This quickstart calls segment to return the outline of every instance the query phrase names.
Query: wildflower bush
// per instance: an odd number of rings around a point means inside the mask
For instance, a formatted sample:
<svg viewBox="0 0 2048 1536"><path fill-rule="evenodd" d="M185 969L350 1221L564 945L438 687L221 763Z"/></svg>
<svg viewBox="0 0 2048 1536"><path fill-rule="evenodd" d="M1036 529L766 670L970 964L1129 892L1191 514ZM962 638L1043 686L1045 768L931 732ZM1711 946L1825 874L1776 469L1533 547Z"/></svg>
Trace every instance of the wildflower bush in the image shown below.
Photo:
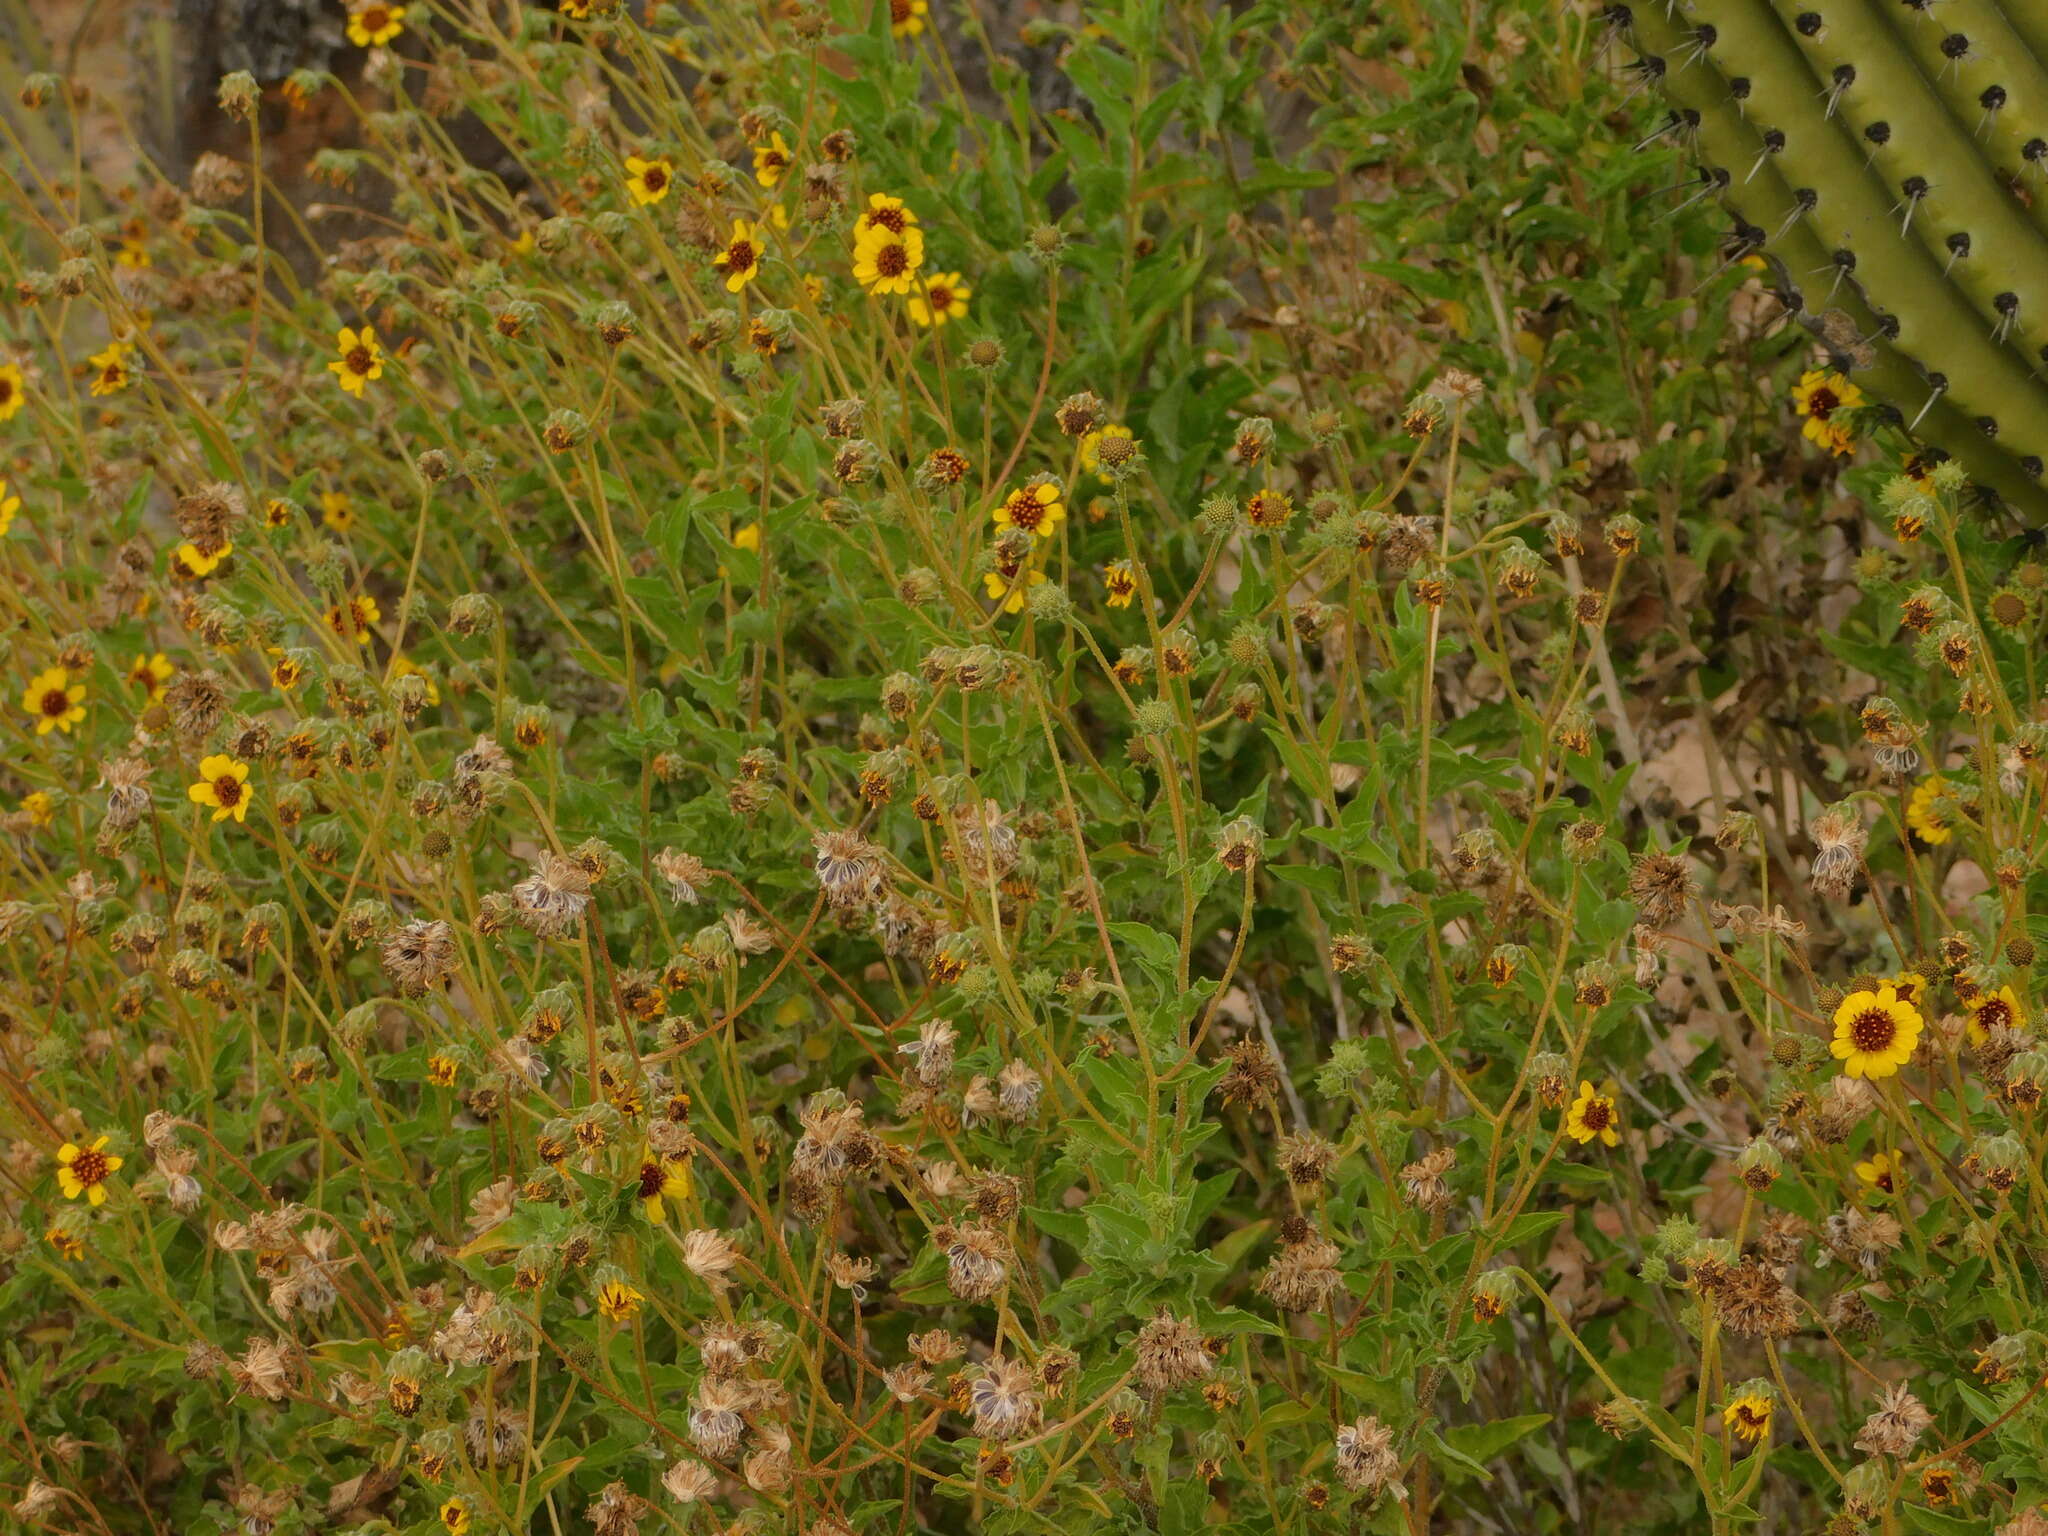
<svg viewBox="0 0 2048 1536"><path fill-rule="evenodd" d="M46 1531L763 1532L2048 1530L2037 954L2048 777L2037 543L1819 351L1701 200L1669 118L1579 8L1098 0L1021 16L971 0L733 6L423 0L349 6L295 74L218 82L222 149L108 170L84 153L94 82L18 69L0 125L0 522L8 677L0 846L0 1396L9 1527Z"/></svg>

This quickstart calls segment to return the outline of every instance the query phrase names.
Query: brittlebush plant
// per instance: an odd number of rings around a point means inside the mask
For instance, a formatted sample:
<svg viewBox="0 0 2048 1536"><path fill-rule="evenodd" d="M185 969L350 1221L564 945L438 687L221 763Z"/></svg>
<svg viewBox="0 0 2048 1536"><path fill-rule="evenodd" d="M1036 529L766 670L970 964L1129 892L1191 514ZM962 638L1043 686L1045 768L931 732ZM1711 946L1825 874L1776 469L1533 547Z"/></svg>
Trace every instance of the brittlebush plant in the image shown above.
<svg viewBox="0 0 2048 1536"><path fill-rule="evenodd" d="M22 74L0 164L0 520L7 697L0 758L1 1498L37 1531L767 1532L2044 1530L2039 852L2048 787L2034 555L1808 344L1752 268L1726 260L1654 118L1571 9L1089 3L1023 25L941 0L728 7L425 0L351 7L329 67L219 83L223 139L177 179L73 156L97 99L72 81Z"/></svg>

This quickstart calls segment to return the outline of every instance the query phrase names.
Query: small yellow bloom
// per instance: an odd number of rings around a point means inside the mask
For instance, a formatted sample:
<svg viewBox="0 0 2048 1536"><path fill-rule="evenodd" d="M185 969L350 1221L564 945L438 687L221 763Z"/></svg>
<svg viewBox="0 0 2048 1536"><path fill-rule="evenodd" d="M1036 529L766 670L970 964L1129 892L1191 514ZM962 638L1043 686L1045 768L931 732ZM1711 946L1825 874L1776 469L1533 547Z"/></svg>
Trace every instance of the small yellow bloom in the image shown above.
<svg viewBox="0 0 2048 1536"><path fill-rule="evenodd" d="M173 555L174 573L196 578L211 574L234 552L232 541L222 541L221 546L211 553L203 553L194 542L187 540L178 546Z"/></svg>
<svg viewBox="0 0 2048 1536"><path fill-rule="evenodd" d="M1100 460L1100 446L1105 439L1113 437L1131 439L1134 435L1129 427L1121 424L1110 424L1084 434L1080 443L1080 460L1083 469L1090 472L1099 472ZM1101 476L1106 482L1109 476Z"/></svg>
<svg viewBox="0 0 2048 1536"><path fill-rule="evenodd" d="M1774 1406L1772 1399L1760 1392L1747 1392L1731 1400L1723 1409L1723 1423L1729 1432L1752 1445L1764 1441L1770 1433Z"/></svg>
<svg viewBox="0 0 2048 1536"><path fill-rule="evenodd" d="M239 823L245 822L254 791L248 787L249 765L223 754L217 754L202 759L199 769L201 779L188 787L188 798L195 803L215 807L212 822L217 823L231 817Z"/></svg>
<svg viewBox="0 0 2048 1536"><path fill-rule="evenodd" d="M1865 401L1859 387L1839 373L1812 370L1805 372L1791 393L1795 409L1804 417L1803 436L1839 456L1853 449L1853 435L1846 423L1834 420L1836 412L1860 408Z"/></svg>
<svg viewBox="0 0 2048 1536"><path fill-rule="evenodd" d="M1024 608L1028 589L1044 583L1047 578L1044 569L1033 567L1010 578L995 571L985 572L983 578L985 594L989 599L998 602L1002 613L1016 613Z"/></svg>
<svg viewBox="0 0 2048 1536"><path fill-rule="evenodd" d="M1854 1171L1862 1183L1889 1193L1895 1192L1897 1181L1903 1172L1901 1158L1892 1152L1879 1151L1866 1161L1860 1161L1854 1164Z"/></svg>
<svg viewBox="0 0 2048 1536"><path fill-rule="evenodd" d="M19 496L10 496L5 480L0 480L0 537L4 537L10 528L15 515L21 504Z"/></svg>
<svg viewBox="0 0 2048 1536"><path fill-rule="evenodd" d="M283 528L290 524L294 508L292 503L282 498L269 498L263 507L263 518L265 525L271 528Z"/></svg>
<svg viewBox="0 0 2048 1536"><path fill-rule="evenodd" d="M891 34L897 38L913 37L923 33L926 25L925 18L929 12L928 0L889 0Z"/></svg>
<svg viewBox="0 0 2048 1536"><path fill-rule="evenodd" d="M733 533L732 542L736 548L752 551L758 551L761 543L761 527L757 521L743 526Z"/></svg>
<svg viewBox="0 0 2048 1536"><path fill-rule="evenodd" d="M1591 1081L1582 1081L1577 1098L1568 1111L1564 1129L1571 1138L1583 1145L1598 1139L1604 1146L1613 1147L1619 1142L1615 1101L1610 1097L1597 1094Z"/></svg>
<svg viewBox="0 0 2048 1536"><path fill-rule="evenodd" d="M1936 804L1948 791L1947 781L1938 775L1928 777L1916 786L1908 800L1905 817L1909 830L1923 843L1930 846L1939 846L1950 841L1955 833Z"/></svg>
<svg viewBox="0 0 2048 1536"><path fill-rule="evenodd" d="M1039 481L1009 493L992 514L992 521L998 528L1013 526L1043 538L1051 538L1066 514L1059 486L1052 481Z"/></svg>
<svg viewBox="0 0 2048 1536"><path fill-rule="evenodd" d="M730 241L725 251L714 259L713 265L725 274L725 289L730 293L737 293L758 275L764 252L756 227L741 219L735 219Z"/></svg>
<svg viewBox="0 0 2048 1536"><path fill-rule="evenodd" d="M1983 1045L1995 1028L2016 1032L2024 1028L2027 1021L2026 1010L2010 985L2005 985L1992 992L1979 992L1966 1001L1970 1013L1966 1028L1971 1044Z"/></svg>
<svg viewBox="0 0 2048 1536"><path fill-rule="evenodd" d="M438 1088L452 1088L456 1083L459 1065L455 1058L444 1053L436 1052L429 1056L426 1064L428 1083Z"/></svg>
<svg viewBox="0 0 2048 1536"><path fill-rule="evenodd" d="M856 241L871 235L884 233L898 235L918 223L918 217L901 200L887 194L877 192L870 195L867 208L862 213L855 226Z"/></svg>
<svg viewBox="0 0 2048 1536"><path fill-rule="evenodd" d="M952 320L965 318L972 289L963 282L958 272L931 275L924 280L923 295L912 294L907 307L913 321L921 326L943 325Z"/></svg>
<svg viewBox="0 0 2048 1536"><path fill-rule="evenodd" d="M643 1212L648 1220L657 1224L663 1222L666 1214L665 1199L682 1199L690 1193L689 1162L687 1158L672 1156L658 1156L650 1151L644 1155L639 1171L637 1190Z"/></svg>
<svg viewBox="0 0 2048 1536"><path fill-rule="evenodd" d="M623 1322L632 1319L637 1313L644 1298L636 1288L622 1281L609 1281L599 1287L597 1303L600 1313L613 1322Z"/></svg>
<svg viewBox="0 0 2048 1536"><path fill-rule="evenodd" d="M853 277L873 296L910 294L917 283L916 273L924 261L924 242L922 229L908 223L899 233L883 229L871 230L857 234L853 262Z"/></svg>
<svg viewBox="0 0 2048 1536"><path fill-rule="evenodd" d="M559 0L558 8L562 14L573 19L587 19L590 14L591 0Z"/></svg>
<svg viewBox="0 0 2048 1536"><path fill-rule="evenodd" d="M1127 608L1131 605L1139 589L1133 568L1127 560L1116 560L1107 567L1104 577L1107 605L1113 608Z"/></svg>
<svg viewBox="0 0 2048 1536"><path fill-rule="evenodd" d="M151 701L162 698L165 685L176 671L162 652L151 655L138 655L131 669L130 681L144 690Z"/></svg>
<svg viewBox="0 0 2048 1536"><path fill-rule="evenodd" d="M102 1205L108 1197L107 1182L123 1164L123 1159L105 1151L110 1138L102 1135L87 1148L66 1142L56 1155L58 1184L66 1198L74 1200L84 1195L92 1206Z"/></svg>
<svg viewBox="0 0 2048 1536"><path fill-rule="evenodd" d="M19 810L27 816L32 826L41 827L50 825L54 821L55 804L51 795L43 791L33 791L22 798Z"/></svg>
<svg viewBox="0 0 2048 1536"><path fill-rule="evenodd" d="M127 360L136 348L130 343L116 341L87 360L94 372L89 393L96 398L114 394L126 388L132 381L132 373Z"/></svg>
<svg viewBox="0 0 2048 1536"><path fill-rule="evenodd" d="M10 420L24 408L26 398L25 381L22 369L16 364L0 365L0 424Z"/></svg>
<svg viewBox="0 0 2048 1536"><path fill-rule="evenodd" d="M763 188L774 188L792 164L790 149L780 132L774 132L768 145L757 145L751 150L757 179Z"/></svg>
<svg viewBox="0 0 2048 1536"><path fill-rule="evenodd" d="M275 687L287 692L303 679L303 670L298 662L279 648L272 647L269 652L276 657L270 669L270 677Z"/></svg>
<svg viewBox="0 0 2048 1536"><path fill-rule="evenodd" d="M360 47L380 46L392 41L402 33L407 7L400 5L372 3L353 8L347 20L347 35L350 41Z"/></svg>
<svg viewBox="0 0 2048 1536"><path fill-rule="evenodd" d="M23 696L23 708L36 722L36 735L43 735L55 729L67 734L85 718L86 711L83 702L87 691L84 683L73 683L67 670L61 667L52 667L36 675L29 684Z"/></svg>
<svg viewBox="0 0 2048 1536"><path fill-rule="evenodd" d="M464 1536L471 1526L471 1515L465 1502L458 1498L451 1498L439 1507L438 1516L449 1536Z"/></svg>
<svg viewBox="0 0 2048 1536"><path fill-rule="evenodd" d="M346 493L335 491L321 492L319 499L323 525L337 533L345 534L352 529L356 521L356 513L351 499Z"/></svg>
<svg viewBox="0 0 2048 1536"><path fill-rule="evenodd" d="M628 156L624 162L627 190L635 206L647 206L660 203L668 194L673 184L673 165L665 158L646 159L638 156Z"/></svg>
<svg viewBox="0 0 2048 1536"><path fill-rule="evenodd" d="M75 1234L58 1225L51 1225L44 1233L45 1241L58 1251L60 1257L69 1262L76 1262L82 1259L85 1251L83 1240Z"/></svg>
<svg viewBox="0 0 2048 1536"><path fill-rule="evenodd" d="M359 399L363 398L367 383L382 378L384 357L372 327L365 326L359 330L343 328L337 334L338 359L327 365L329 371L335 374L344 391Z"/></svg>
<svg viewBox="0 0 2048 1536"><path fill-rule="evenodd" d="M389 680L394 681L405 676L418 675L424 680L426 704L430 707L439 706L440 698L438 688L431 676L406 656L393 657L388 674Z"/></svg>
<svg viewBox="0 0 2048 1536"><path fill-rule="evenodd" d="M1844 1073L1853 1078L1876 1078L1894 1075L1914 1055L1923 1026L1923 1018L1916 1008L1902 1001L1889 984L1876 989L1853 992L1836 1009L1831 1053L1843 1062Z"/></svg>
<svg viewBox="0 0 2048 1536"><path fill-rule="evenodd" d="M328 626L337 636L346 640L352 638L360 645L367 646L371 643L374 625L381 620L381 608L373 596L362 594L349 599L347 603L328 608L325 616Z"/></svg>

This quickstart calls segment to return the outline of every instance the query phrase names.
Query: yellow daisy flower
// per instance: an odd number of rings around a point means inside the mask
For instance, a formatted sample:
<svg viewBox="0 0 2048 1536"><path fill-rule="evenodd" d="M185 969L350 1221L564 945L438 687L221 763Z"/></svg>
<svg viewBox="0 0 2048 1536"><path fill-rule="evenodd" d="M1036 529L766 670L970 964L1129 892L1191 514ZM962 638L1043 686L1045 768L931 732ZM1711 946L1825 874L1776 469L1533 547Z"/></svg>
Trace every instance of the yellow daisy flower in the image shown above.
<svg viewBox="0 0 2048 1536"><path fill-rule="evenodd" d="M109 344L104 350L91 356L88 361L94 371L89 393L95 397L104 397L120 392L132 382L133 375L127 360L136 348L130 343L116 341Z"/></svg>
<svg viewBox="0 0 2048 1536"><path fill-rule="evenodd" d="M853 277L872 296L909 294L918 282L916 275L924 260L923 232L914 225L908 225L899 233L880 229L857 235L853 261Z"/></svg>
<svg viewBox="0 0 2048 1536"><path fill-rule="evenodd" d="M624 162L627 190L636 207L658 204L668 195L673 183L673 165L665 158L648 159L637 156L628 156Z"/></svg>
<svg viewBox="0 0 2048 1536"><path fill-rule="evenodd" d="M149 699L155 701L162 697L164 686L174 674L174 669L162 652L151 655L138 655L131 669L130 681L144 689Z"/></svg>
<svg viewBox="0 0 2048 1536"><path fill-rule="evenodd" d="M2005 985L1992 992L1980 992L1965 1001L1971 1014L1966 1024L1970 1043L1981 1045L1988 1039L1992 1029L2021 1030L2027 1022L2025 1009L2010 985Z"/></svg>
<svg viewBox="0 0 2048 1536"><path fill-rule="evenodd" d="M360 645L366 646L371 643L373 626L381 620L381 608L373 596L363 594L350 598L346 604L330 607L324 616L329 627L337 636L346 640L352 638Z"/></svg>
<svg viewBox="0 0 2048 1536"><path fill-rule="evenodd" d="M754 168L757 179L763 188L774 188L789 168L792 161L789 147L780 132L774 132L768 145L756 145L752 151Z"/></svg>
<svg viewBox="0 0 2048 1536"><path fill-rule="evenodd" d="M449 1536L465 1536L471 1525L471 1515L466 1503L461 1498L451 1498L438 1508L438 1517Z"/></svg>
<svg viewBox="0 0 2048 1536"><path fill-rule="evenodd" d="M426 1063L426 1076L429 1084L438 1088L452 1088L457 1080L459 1064L455 1058L437 1051L429 1056Z"/></svg>
<svg viewBox="0 0 2048 1536"><path fill-rule="evenodd" d="M1591 1081L1581 1081L1577 1098L1568 1110L1564 1128L1567 1134L1582 1145L1598 1139L1604 1146L1613 1147L1619 1143L1618 1118L1613 1098L1597 1094Z"/></svg>
<svg viewBox="0 0 2048 1536"><path fill-rule="evenodd" d="M181 543L173 553L174 573L196 578L209 575L231 555L234 547L231 541L223 541L219 547L211 553L202 552L194 542L188 540Z"/></svg>
<svg viewBox="0 0 2048 1536"><path fill-rule="evenodd" d="M1917 785L1908 800L1905 817L1909 829L1924 845L1937 846L1947 843L1953 836L1953 830L1935 803L1947 793L1948 785L1944 778L1934 774Z"/></svg>
<svg viewBox="0 0 2048 1536"><path fill-rule="evenodd" d="M1831 1046L1832 1054L1843 1062L1845 1074L1857 1078L1875 1078L1893 1075L1913 1056L1923 1027L1923 1018L1916 1008L1902 1001L1890 984L1852 993L1838 1006L1834 1016L1835 1033Z"/></svg>
<svg viewBox="0 0 2048 1536"><path fill-rule="evenodd" d="M891 35L897 38L913 37L922 33L927 25L925 19L929 12L928 0L889 0Z"/></svg>
<svg viewBox="0 0 2048 1536"><path fill-rule="evenodd" d="M730 241L725 251L714 259L713 265L725 274L725 291L736 294L758 275L765 248L759 238L756 227L741 219L735 219Z"/></svg>
<svg viewBox="0 0 2048 1536"><path fill-rule="evenodd" d="M992 513L992 521L998 528L1014 526L1043 538L1050 538L1066 515L1059 485L1051 481L1039 481L1010 492Z"/></svg>
<svg viewBox="0 0 2048 1536"><path fill-rule="evenodd" d="M599 1287L597 1298L598 1311L612 1322L627 1322L636 1315L644 1298L636 1288L622 1281L609 1281Z"/></svg>
<svg viewBox="0 0 2048 1536"><path fill-rule="evenodd" d="M574 19L586 19L590 16L591 0L559 0L558 10L564 15Z"/></svg>
<svg viewBox="0 0 2048 1536"><path fill-rule="evenodd" d="M68 671L62 667L51 667L36 675L29 684L23 696L23 708L36 722L36 735L45 735L54 729L68 734L75 725L83 721L86 711L83 702L87 692L85 684L72 682Z"/></svg>
<svg viewBox="0 0 2048 1536"><path fill-rule="evenodd" d="M218 823L231 817L239 823L245 822L254 791L248 787L249 765L224 754L217 754L203 758L199 766L200 780L188 786L188 798L194 803L215 807L212 822Z"/></svg>
<svg viewBox="0 0 2048 1536"><path fill-rule="evenodd" d="M381 378L383 373L383 354L371 327L365 326L359 330L344 328L338 332L337 345L340 357L327 365L345 391L359 399L363 398L367 383Z"/></svg>
<svg viewBox="0 0 2048 1536"><path fill-rule="evenodd" d="M868 205L856 223L854 233L857 242L864 237L880 233L899 235L918 223L917 215L898 198L878 192L869 196Z"/></svg>
<svg viewBox="0 0 2048 1536"><path fill-rule="evenodd" d="M731 541L736 548L752 551L759 551L761 539L761 525L757 522L745 525L734 532Z"/></svg>
<svg viewBox="0 0 2048 1536"><path fill-rule="evenodd" d="M986 596L999 604L1001 612L1018 613L1025 607L1027 589L1044 583L1047 578L1044 569L1033 567L1014 576L1006 577L995 571L984 572L983 583Z"/></svg>
<svg viewBox="0 0 2048 1536"><path fill-rule="evenodd" d="M1839 457L1853 450L1853 434L1846 423L1834 420L1835 412L1860 408L1865 401L1859 387L1839 373L1811 370L1804 373L1791 392L1796 411L1805 418L1802 430L1804 436Z"/></svg>
<svg viewBox="0 0 2048 1536"><path fill-rule="evenodd" d="M665 1220L665 1199L683 1199L690 1191L688 1159L673 1156L659 1157L650 1152L644 1156L639 1170L637 1190L643 1211L649 1221L659 1224Z"/></svg>
<svg viewBox="0 0 2048 1536"><path fill-rule="evenodd" d="M41 827L50 825L54 821L55 803L51 795L43 791L33 791L22 798L19 808L21 813L27 816L32 826Z"/></svg>
<svg viewBox="0 0 2048 1536"><path fill-rule="evenodd" d="M1138 590L1138 585L1134 571L1128 560L1116 560L1107 567L1104 577L1107 605L1113 608L1126 608L1132 605Z"/></svg>
<svg viewBox="0 0 2048 1536"><path fill-rule="evenodd" d="M1771 1429L1774 1406L1772 1398L1760 1391L1749 1391L1731 1399L1724 1408L1722 1415L1724 1427L1737 1438L1754 1445L1767 1439Z"/></svg>
<svg viewBox="0 0 2048 1536"><path fill-rule="evenodd" d="M1854 1172L1864 1184L1888 1193L1895 1191L1897 1181L1903 1172L1901 1158L1896 1154L1880 1150L1869 1159L1854 1163Z"/></svg>
<svg viewBox="0 0 2048 1536"><path fill-rule="evenodd" d="M923 295L913 294L908 303L908 311L914 322L921 326L943 325L952 320L965 318L972 289L962 281L959 272L932 275L924 280Z"/></svg>
<svg viewBox="0 0 2048 1536"><path fill-rule="evenodd" d="M1100 460L1100 445L1105 439L1113 437L1129 440L1135 436L1129 427L1121 424L1110 424L1083 434L1080 445L1080 460L1083 469L1089 472L1099 472ZM1100 476L1106 481L1110 477Z"/></svg>
<svg viewBox="0 0 2048 1536"><path fill-rule="evenodd" d="M347 19L347 34L350 41L360 47L380 46L392 41L402 33L407 7L373 3L354 8Z"/></svg>
<svg viewBox="0 0 2048 1536"><path fill-rule="evenodd" d="M122 1168L123 1158L105 1151L110 1138L102 1135L85 1148L66 1142L56 1154L58 1184L66 1198L74 1200L84 1196L93 1207L103 1204L108 1197L107 1184L112 1174Z"/></svg>
<svg viewBox="0 0 2048 1536"><path fill-rule="evenodd" d="M318 498L324 526L338 533L345 534L352 529L356 521L356 515L351 498L345 493L334 491L321 492Z"/></svg>
<svg viewBox="0 0 2048 1536"><path fill-rule="evenodd" d="M16 364L0 365L0 424L10 420L24 408L26 398L25 381L22 369Z"/></svg>
<svg viewBox="0 0 2048 1536"><path fill-rule="evenodd" d="M4 536L9 530L15 515L21 504L19 496L9 495L7 484L4 480L0 480L0 536Z"/></svg>

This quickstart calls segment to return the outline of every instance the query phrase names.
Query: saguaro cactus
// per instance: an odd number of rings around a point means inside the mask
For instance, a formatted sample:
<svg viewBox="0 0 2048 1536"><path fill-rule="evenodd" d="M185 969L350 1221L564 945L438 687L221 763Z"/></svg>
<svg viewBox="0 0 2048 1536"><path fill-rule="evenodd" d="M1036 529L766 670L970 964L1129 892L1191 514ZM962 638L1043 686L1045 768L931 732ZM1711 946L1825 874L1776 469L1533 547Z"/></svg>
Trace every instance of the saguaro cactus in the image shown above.
<svg viewBox="0 0 2048 1536"><path fill-rule="evenodd" d="M1770 259L1782 294L1808 326L1913 435L1961 460L1985 499L2009 507L2032 525L2048 524L2048 43L2048 4L2027 0L1644 0L1611 8L1608 18L1638 50L1634 69L1670 98L1669 129L1696 146L1705 183L1735 216L1732 250Z"/></svg>

